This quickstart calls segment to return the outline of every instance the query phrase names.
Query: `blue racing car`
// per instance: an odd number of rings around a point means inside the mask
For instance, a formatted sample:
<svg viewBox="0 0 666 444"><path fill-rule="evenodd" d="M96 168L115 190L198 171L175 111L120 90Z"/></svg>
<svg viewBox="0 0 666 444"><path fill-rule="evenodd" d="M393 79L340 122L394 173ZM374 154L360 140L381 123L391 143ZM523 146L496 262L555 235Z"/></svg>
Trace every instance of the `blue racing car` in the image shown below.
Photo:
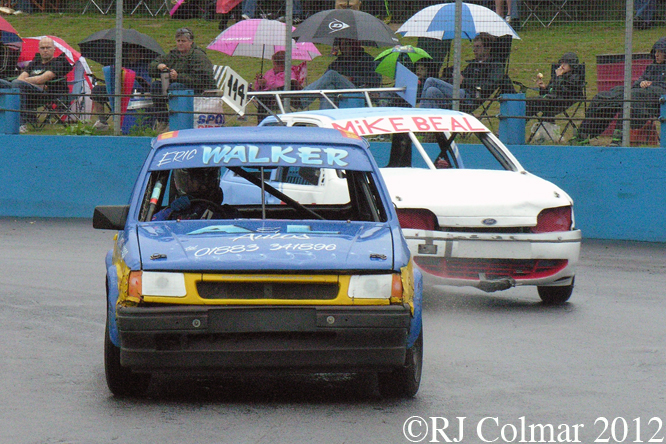
<svg viewBox="0 0 666 444"><path fill-rule="evenodd" d="M411 258L395 210L366 141L351 132L330 129L270 127L250 129L238 127L191 130L164 133L155 140L134 187L128 206L97 206L93 218L94 228L118 230L113 249L106 256L107 320L105 338L105 366L107 385L116 396L138 395L146 391L153 373L242 373L250 370L319 373L376 372L382 396L414 397L420 385L423 349L421 311L422 279ZM278 174L281 182L306 183L316 179L322 170L335 171L335 189L322 201L273 185ZM231 171L236 179L221 186L221 178ZM259 192L248 193L250 185Z"/></svg>

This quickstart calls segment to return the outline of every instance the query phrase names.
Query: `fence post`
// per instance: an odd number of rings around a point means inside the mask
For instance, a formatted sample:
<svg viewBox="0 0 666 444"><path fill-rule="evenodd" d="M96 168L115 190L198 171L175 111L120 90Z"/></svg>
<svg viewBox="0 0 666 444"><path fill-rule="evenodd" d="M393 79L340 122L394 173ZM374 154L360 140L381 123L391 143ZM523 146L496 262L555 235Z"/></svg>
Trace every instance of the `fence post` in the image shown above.
<svg viewBox="0 0 666 444"><path fill-rule="evenodd" d="M12 88L8 89L0 89L0 133L5 134L18 134L20 126L20 115L19 111L11 111L20 109L20 90L16 88Z"/></svg>
<svg viewBox="0 0 666 444"><path fill-rule="evenodd" d="M169 92L169 106L170 110L169 121L169 129L172 131L177 130L192 129L193 125L194 117L193 113L194 109L194 90L175 90Z"/></svg>
<svg viewBox="0 0 666 444"><path fill-rule="evenodd" d="M525 121L526 105L524 92L515 94L501 94L500 99L499 128L499 139L506 145L525 145Z"/></svg>
<svg viewBox="0 0 666 444"><path fill-rule="evenodd" d="M659 144L662 148L666 148L666 96L662 96L659 100L659 104L661 105L661 111L659 114L659 124L660 122L659 129L660 127L659 134Z"/></svg>

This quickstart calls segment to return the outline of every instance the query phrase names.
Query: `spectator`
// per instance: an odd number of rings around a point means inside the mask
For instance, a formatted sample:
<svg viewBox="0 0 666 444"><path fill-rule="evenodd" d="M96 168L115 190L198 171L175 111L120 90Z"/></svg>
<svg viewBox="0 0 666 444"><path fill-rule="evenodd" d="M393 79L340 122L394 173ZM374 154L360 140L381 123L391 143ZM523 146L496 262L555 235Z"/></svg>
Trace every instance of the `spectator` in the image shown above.
<svg viewBox="0 0 666 444"><path fill-rule="evenodd" d="M274 91L283 89L285 80L285 59L286 55L285 51L279 51L272 55L272 59L273 67L263 74L257 74L254 84L252 85L252 89L256 91ZM291 85L291 90L296 90L301 89L297 75L298 66L292 66ZM261 97L260 101L270 109L274 109L276 105L275 97ZM257 119L259 123L267 114L265 109L258 103L257 108L258 115Z"/></svg>
<svg viewBox="0 0 666 444"><path fill-rule="evenodd" d="M152 61L149 67L149 72L152 78L160 78L161 73L168 73L168 91L181 90L194 90L194 94L201 94L204 90L216 88L213 76L213 66L204 51L196 46L194 42L194 34L189 28L181 28L176 31L175 37L176 41L176 48ZM156 128L160 133L168 128L167 96L163 94L163 87L161 79L151 83L151 91L155 108L156 120Z"/></svg>
<svg viewBox="0 0 666 444"><path fill-rule="evenodd" d="M361 0L336 0L335 3L335 9L349 9L360 10L361 4Z"/></svg>
<svg viewBox="0 0 666 444"><path fill-rule="evenodd" d="M259 0L242 0L242 19L246 20L256 18L256 12L257 4ZM300 0L293 0L293 23L295 24L300 23L303 19L303 11L302 6Z"/></svg>
<svg viewBox="0 0 666 444"><path fill-rule="evenodd" d="M123 53L125 67L135 72L136 74L133 90L139 92L146 92L150 91L151 78L149 72L148 64L142 61L139 53L135 50L125 50ZM109 129L108 118L110 117L104 113L105 109L105 105L109 103L109 98L106 85L99 84L94 86L91 92L92 108L93 115L97 115L97 120L93 125L94 128L101 131L105 131Z"/></svg>
<svg viewBox="0 0 666 444"><path fill-rule="evenodd" d="M498 15L506 20L507 24L511 22L512 0L506 0L506 15L504 9L504 4L505 0L495 0L495 10Z"/></svg>
<svg viewBox="0 0 666 444"><path fill-rule="evenodd" d="M303 90L319 90L342 89L365 88L375 88L380 86L381 82L381 75L375 71L377 64L372 56L363 49L359 41L350 39L339 39L339 46L341 53L328 67L328 70L318 79L309 85L303 88ZM301 107L308 107L314 98L303 97L301 100ZM320 100L320 108L325 109L333 107L325 100Z"/></svg>
<svg viewBox="0 0 666 444"><path fill-rule="evenodd" d="M558 61L559 66L554 71L554 75L546 86L543 80L543 76L537 78L536 85L539 90L539 98L532 99L528 99L526 103L526 116L530 117L539 115L541 113L542 120L550 123L554 123L554 117L569 108L575 101L584 99L584 89L585 79L577 55L572 52L566 52Z"/></svg>
<svg viewBox="0 0 666 444"><path fill-rule="evenodd" d="M464 109L470 112L475 109L493 93L500 85L504 77L504 63L492 57L491 51L493 47L494 38L488 34L482 33L473 39L473 49L475 57L461 72L461 79L460 94L461 104L460 109ZM421 108L450 108L452 104L453 90L453 85L446 81L431 76L424 83L421 99Z"/></svg>
<svg viewBox="0 0 666 444"><path fill-rule="evenodd" d="M20 133L27 133L27 115L26 110L33 109L45 104L57 96L68 94L69 91L65 76L73 69L64 54L54 58L55 50L55 45L52 39L44 36L39 42L38 52L17 78L11 82L0 79L0 88L18 88L21 92Z"/></svg>
<svg viewBox="0 0 666 444"><path fill-rule="evenodd" d="M278 51L271 58L273 64L272 68L262 75L258 73L254 82L253 89L257 91L272 91L281 89L284 87L285 77L284 71L285 67L285 60L286 54L284 50ZM292 90L298 89L298 81L292 68Z"/></svg>
<svg viewBox="0 0 666 444"><path fill-rule="evenodd" d="M631 93L631 104L630 125L632 129L639 129L649 120L658 117L660 113L660 106L659 101L661 96L666 94L666 37L662 37L654 44L650 53L654 62L647 66L641 77L632 84ZM585 118L579 128L578 133L572 142L580 144L589 144L591 138L597 137L603 133L613 120L614 115L622 112L624 97L624 86L618 86L610 90L598 93L592 100L586 112ZM610 145L619 146L621 139L621 131L616 128Z"/></svg>

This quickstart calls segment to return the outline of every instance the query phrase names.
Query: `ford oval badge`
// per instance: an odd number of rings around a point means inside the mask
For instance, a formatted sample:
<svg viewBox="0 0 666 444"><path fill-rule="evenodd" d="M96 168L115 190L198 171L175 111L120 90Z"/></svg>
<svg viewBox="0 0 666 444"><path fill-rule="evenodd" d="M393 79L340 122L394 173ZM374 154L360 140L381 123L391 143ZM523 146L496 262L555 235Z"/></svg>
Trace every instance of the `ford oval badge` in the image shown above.
<svg viewBox="0 0 666 444"><path fill-rule="evenodd" d="M482 222L484 225L489 226L495 225L497 222L496 220L491 218L486 218L488 219L484 219Z"/></svg>

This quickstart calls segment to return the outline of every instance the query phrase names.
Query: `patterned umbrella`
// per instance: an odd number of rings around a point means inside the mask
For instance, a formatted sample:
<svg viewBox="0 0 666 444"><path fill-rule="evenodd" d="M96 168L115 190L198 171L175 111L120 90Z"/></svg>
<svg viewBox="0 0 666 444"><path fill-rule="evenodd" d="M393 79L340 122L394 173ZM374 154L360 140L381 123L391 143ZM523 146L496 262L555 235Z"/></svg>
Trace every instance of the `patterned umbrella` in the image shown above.
<svg viewBox="0 0 666 444"><path fill-rule="evenodd" d="M392 29L383 22L372 15L361 11L349 9L332 9L319 12L311 16L301 23L295 31L294 36L299 42L312 42L333 45L336 38L343 38L360 41L362 45L387 46L393 46L400 43Z"/></svg>
<svg viewBox="0 0 666 444"><path fill-rule="evenodd" d="M242 20L231 26L218 35L206 48L211 49L233 56L244 56L270 59L274 53L285 49L284 43L286 36L285 24L276 20L258 19ZM299 60L310 60L321 55L313 43L308 42L298 43L292 42L292 58Z"/></svg>
<svg viewBox="0 0 666 444"><path fill-rule="evenodd" d="M455 3L445 3L427 7L418 12L411 17L396 31L405 37L426 37L444 40L452 40L455 36ZM513 39L521 39L509 24L491 9L476 4L462 3L462 36L468 39L472 39L482 32L495 36L511 35Z"/></svg>
<svg viewBox="0 0 666 444"><path fill-rule="evenodd" d="M261 70L263 73L263 59L270 59L274 53L285 50L286 25L276 20L258 19L242 20L231 26L221 33L206 47L232 56L244 56L262 58ZM321 54L313 43L307 42L297 43L292 41L292 59L309 61Z"/></svg>
<svg viewBox="0 0 666 444"><path fill-rule="evenodd" d="M0 43L12 47L17 50L21 49L23 42L21 38L18 33L8 21L1 17L0 18Z"/></svg>

